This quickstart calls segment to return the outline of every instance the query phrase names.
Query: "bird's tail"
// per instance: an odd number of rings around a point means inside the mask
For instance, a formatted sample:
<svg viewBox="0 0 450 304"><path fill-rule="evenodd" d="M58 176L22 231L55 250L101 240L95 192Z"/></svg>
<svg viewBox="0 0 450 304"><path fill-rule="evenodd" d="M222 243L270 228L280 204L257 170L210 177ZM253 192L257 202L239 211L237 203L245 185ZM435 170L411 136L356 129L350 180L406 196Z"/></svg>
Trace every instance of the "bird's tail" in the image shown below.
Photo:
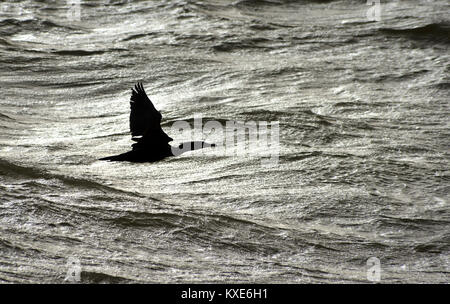
<svg viewBox="0 0 450 304"><path fill-rule="evenodd" d="M117 155L106 157L100 159L98 160L111 161L128 161L130 158L130 153L128 152L126 153L125 153Z"/></svg>

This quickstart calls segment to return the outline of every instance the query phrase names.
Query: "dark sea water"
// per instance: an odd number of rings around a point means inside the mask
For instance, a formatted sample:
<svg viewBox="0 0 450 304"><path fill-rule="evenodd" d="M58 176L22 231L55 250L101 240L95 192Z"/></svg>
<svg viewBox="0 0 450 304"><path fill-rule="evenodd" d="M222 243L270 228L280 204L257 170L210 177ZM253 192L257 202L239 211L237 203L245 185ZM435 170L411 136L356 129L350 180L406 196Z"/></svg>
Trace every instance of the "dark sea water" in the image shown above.
<svg viewBox="0 0 450 304"><path fill-rule="evenodd" d="M450 250L449 161L450 5L448 1L381 1L380 21L369 20L367 1L284 1L280 0L202 1L82 1L77 12L77 1L34 1L0 1L0 282L29 283L64 283L71 260L79 261L80 282L218 283L369 283L367 259L374 257L380 261L381 283L448 283ZM162 126L176 142L184 141L186 135L169 133L172 123L202 114L205 121L279 121L279 163L270 167L263 167L253 146L246 157L214 155L207 151L194 151L155 163L134 164L97 161L102 157L128 151L131 143L128 124L130 87L141 80L153 102L163 116Z"/></svg>

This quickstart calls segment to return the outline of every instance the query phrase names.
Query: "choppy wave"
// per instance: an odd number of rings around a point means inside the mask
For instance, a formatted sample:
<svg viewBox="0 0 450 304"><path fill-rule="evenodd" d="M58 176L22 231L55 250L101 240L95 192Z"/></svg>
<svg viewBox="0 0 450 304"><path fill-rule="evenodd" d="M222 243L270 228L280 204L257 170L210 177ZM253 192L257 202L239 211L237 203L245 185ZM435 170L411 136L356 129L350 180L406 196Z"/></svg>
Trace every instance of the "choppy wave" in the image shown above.
<svg viewBox="0 0 450 304"><path fill-rule="evenodd" d="M446 23L433 23L425 25L416 27L400 28L383 28L379 30L382 32L391 35L398 36L402 36L407 37L414 40L429 40L438 43L443 43L447 44L450 43L450 24Z"/></svg>
<svg viewBox="0 0 450 304"><path fill-rule="evenodd" d="M58 23L49 20L35 19L28 19L24 20L8 18L0 21L0 33L4 36L11 36L21 32L31 33L37 31L48 31L53 30L68 31L85 31L81 27Z"/></svg>
<svg viewBox="0 0 450 304"><path fill-rule="evenodd" d="M0 113L0 120L6 120L8 121L15 120L7 115Z"/></svg>
<svg viewBox="0 0 450 304"><path fill-rule="evenodd" d="M327 3L332 2L338 0L284 0L266 0L262 1L256 0L239 0L234 3L235 6L250 6L254 7L263 6L270 5L268 6L277 5L281 5L293 3L301 3L305 4L316 3Z"/></svg>
<svg viewBox="0 0 450 304"><path fill-rule="evenodd" d="M37 179L56 180L60 181L64 184L68 185L69 187L90 189L94 189L106 192L121 193L128 193L124 191L106 186L104 184L93 181L92 180L76 178L69 176L65 176L60 174L56 174L48 172L37 167L36 168L17 165L2 159L0 159L0 172L3 176L18 179L25 177L30 178ZM139 194L135 194L130 192L129 194L133 194L139 197Z"/></svg>

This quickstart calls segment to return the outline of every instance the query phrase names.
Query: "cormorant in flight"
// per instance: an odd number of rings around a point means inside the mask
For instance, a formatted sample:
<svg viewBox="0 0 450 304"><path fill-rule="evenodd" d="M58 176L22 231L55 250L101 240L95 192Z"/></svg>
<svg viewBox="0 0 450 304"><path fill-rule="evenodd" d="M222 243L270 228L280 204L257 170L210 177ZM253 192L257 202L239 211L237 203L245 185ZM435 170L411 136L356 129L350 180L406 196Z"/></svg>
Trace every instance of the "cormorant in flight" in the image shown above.
<svg viewBox="0 0 450 304"><path fill-rule="evenodd" d="M168 143L173 140L162 129L160 124L162 117L161 113L156 109L147 95L143 87L142 83L137 83L132 91L130 102L131 109L130 116L130 128L132 139L137 142L132 145L132 150L128 152L118 155L103 158L99 160L118 161L143 162L154 162L170 156L176 156L184 152L214 146L214 144L209 144L202 141L186 142L179 145L178 148L173 147Z"/></svg>

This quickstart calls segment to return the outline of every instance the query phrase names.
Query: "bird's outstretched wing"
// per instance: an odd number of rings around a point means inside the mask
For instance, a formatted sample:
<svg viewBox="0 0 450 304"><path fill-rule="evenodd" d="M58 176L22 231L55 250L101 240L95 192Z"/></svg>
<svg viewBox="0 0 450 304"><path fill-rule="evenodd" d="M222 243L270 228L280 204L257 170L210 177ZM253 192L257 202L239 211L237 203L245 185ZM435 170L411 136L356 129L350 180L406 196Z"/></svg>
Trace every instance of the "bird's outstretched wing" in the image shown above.
<svg viewBox="0 0 450 304"><path fill-rule="evenodd" d="M160 123L161 123L162 115L156 109L147 95L142 84L138 82L132 90L132 94L130 100L130 105L131 109L130 116L130 128L132 139L140 143L152 143L152 146L166 144L173 140L162 129ZM136 138L136 136L143 136L140 138Z"/></svg>

